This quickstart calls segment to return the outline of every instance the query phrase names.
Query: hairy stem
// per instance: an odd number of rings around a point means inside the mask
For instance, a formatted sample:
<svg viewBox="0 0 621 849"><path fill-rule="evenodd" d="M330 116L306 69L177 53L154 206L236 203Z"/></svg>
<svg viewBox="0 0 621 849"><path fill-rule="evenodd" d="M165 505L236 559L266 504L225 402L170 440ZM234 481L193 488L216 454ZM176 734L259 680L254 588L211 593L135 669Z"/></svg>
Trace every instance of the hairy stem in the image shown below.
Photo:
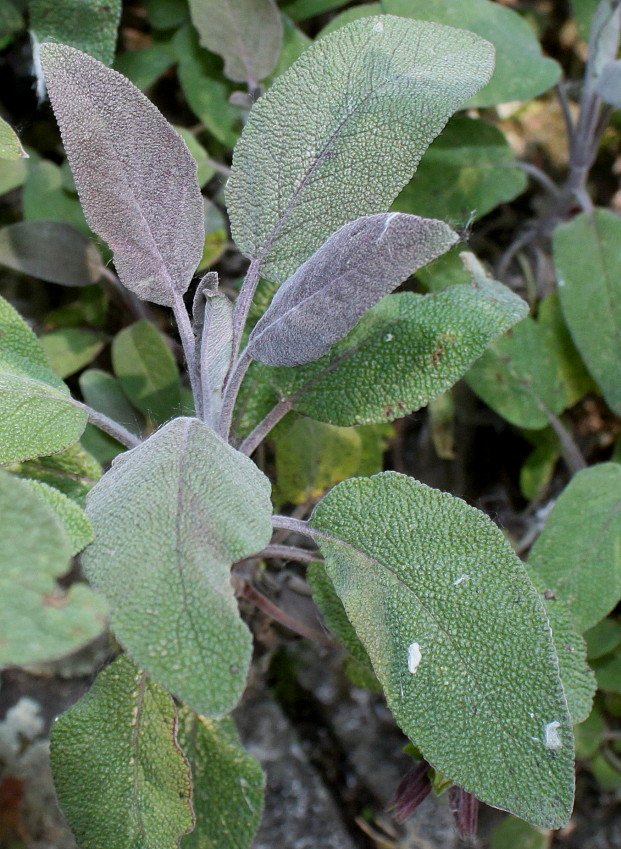
<svg viewBox="0 0 621 849"><path fill-rule="evenodd" d="M124 446L131 449L141 444L142 440L123 426L104 414L97 411L85 404L72 398L74 404L87 412L89 422L115 439Z"/></svg>
<svg viewBox="0 0 621 849"><path fill-rule="evenodd" d="M223 439L228 439L230 432L232 419L236 401L242 383L248 369L252 361L252 357L244 350L233 367L226 382L224 390L218 430Z"/></svg>
<svg viewBox="0 0 621 849"><path fill-rule="evenodd" d="M251 262L247 272L238 297L235 304L233 324L233 345L232 362L236 361L240 350L241 340L248 315L260 278L260 261L254 258Z"/></svg>
<svg viewBox="0 0 621 849"><path fill-rule="evenodd" d="M241 593L272 619L295 633L328 646L334 646L338 644L327 635L309 627L283 610L263 594L249 581L245 580L241 584L240 589Z"/></svg>
<svg viewBox="0 0 621 849"><path fill-rule="evenodd" d="M290 516L274 515L272 518L272 526L277 529L280 529L304 535L313 539L314 535L313 529L309 525L307 521L301 520Z"/></svg>
<svg viewBox="0 0 621 849"><path fill-rule="evenodd" d="M269 433L293 407L293 397L279 401L272 409L241 443L238 450L249 457Z"/></svg>
<svg viewBox="0 0 621 849"><path fill-rule="evenodd" d="M199 372L196 360L196 338L193 331L188 313L181 295L175 291L174 295L173 310L186 361L196 412L200 414L202 402L202 397Z"/></svg>
<svg viewBox="0 0 621 849"><path fill-rule="evenodd" d="M272 543L264 548L259 556L266 558L275 558L287 560L292 560L301 563L308 564L320 556L317 551L311 550L304 548L284 544Z"/></svg>

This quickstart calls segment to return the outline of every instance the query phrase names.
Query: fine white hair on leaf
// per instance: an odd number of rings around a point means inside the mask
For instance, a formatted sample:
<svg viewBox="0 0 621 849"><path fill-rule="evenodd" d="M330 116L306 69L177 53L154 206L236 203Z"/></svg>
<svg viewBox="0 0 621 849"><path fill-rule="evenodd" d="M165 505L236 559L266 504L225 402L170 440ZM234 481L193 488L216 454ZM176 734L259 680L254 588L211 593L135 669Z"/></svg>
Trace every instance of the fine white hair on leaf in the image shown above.
<svg viewBox="0 0 621 849"><path fill-rule="evenodd" d="M468 580L469 578L470 577L466 574L462 574L459 578L454 581L453 584L454 586L458 586L463 582Z"/></svg>
<svg viewBox="0 0 621 849"><path fill-rule="evenodd" d="M560 722L554 720L546 725L544 730L545 736L545 747L552 750L562 748L562 742L558 730L560 727Z"/></svg>
<svg viewBox="0 0 621 849"><path fill-rule="evenodd" d="M422 656L420 646L417 642L412 642L408 648L408 669L411 674L415 674L420 663Z"/></svg>

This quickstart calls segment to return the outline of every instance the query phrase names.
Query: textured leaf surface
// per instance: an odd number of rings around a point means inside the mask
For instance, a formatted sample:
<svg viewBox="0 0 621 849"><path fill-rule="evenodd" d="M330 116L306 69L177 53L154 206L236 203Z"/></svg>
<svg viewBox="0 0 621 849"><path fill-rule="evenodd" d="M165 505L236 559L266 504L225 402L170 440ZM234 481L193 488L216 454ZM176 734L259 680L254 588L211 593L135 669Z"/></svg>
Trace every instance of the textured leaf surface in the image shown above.
<svg viewBox="0 0 621 849"><path fill-rule="evenodd" d="M78 649L99 635L105 626L105 604L83 584L75 584L66 592L55 581L69 571L76 540L70 539L55 509L35 488L44 484L34 485L3 472L0 476L0 618L3 624L0 646L0 666L18 666L55 659Z"/></svg>
<svg viewBox="0 0 621 849"><path fill-rule="evenodd" d="M364 313L416 271L449 249L459 238L444 222L398 213L384 213L358 219L340 228L280 287L267 310L255 326L249 338L248 351L255 359L273 366L294 366L316 360L351 330Z"/></svg>
<svg viewBox="0 0 621 849"><path fill-rule="evenodd" d="M621 596L621 464L605 463L577 472L557 501L542 532L530 553L528 562L542 577L558 597L566 602L576 628L582 632L592 627L615 607Z"/></svg>
<svg viewBox="0 0 621 849"><path fill-rule="evenodd" d="M77 443L65 450L49 456L39 457L35 460L8 466L9 471L18 476L28 479L40 481L54 487L83 507L87 493L101 476L102 472L100 464Z"/></svg>
<svg viewBox="0 0 621 849"><path fill-rule="evenodd" d="M513 328L509 334L495 341L466 375L466 381L482 400L509 422L519 427L534 429L547 427L549 421L544 408L557 415L565 407L565 394L556 351L550 345L547 338L534 320L528 316Z"/></svg>
<svg viewBox="0 0 621 849"><path fill-rule="evenodd" d="M71 402L69 392L65 384L50 371L43 351L33 332L8 302L0 297L0 401L2 412L0 419L0 463L14 463L63 450L75 442L80 436L86 424L87 414Z"/></svg>
<svg viewBox="0 0 621 849"><path fill-rule="evenodd" d="M202 201L196 178L196 164L183 141L146 97L121 75L71 47L52 43L41 46L41 58L51 100L85 214L91 228L113 248L116 268L123 283L141 298L170 307L186 291L202 253L204 234Z"/></svg>
<svg viewBox="0 0 621 849"><path fill-rule="evenodd" d="M434 218L463 221L481 217L501 203L509 201L525 190L528 181L525 173L515 166L513 153L502 132L485 121L459 116L452 119L424 156L413 179L401 193L393 205L396 210Z"/></svg>
<svg viewBox="0 0 621 849"><path fill-rule="evenodd" d="M181 387L179 374L176 362L161 334L149 320L141 320L120 331L115 338L112 345L112 360L115 373L126 395L139 410L159 422L163 422L180 412L181 398Z"/></svg>
<svg viewBox="0 0 621 849"><path fill-rule="evenodd" d="M105 344L105 340L100 333L73 327L67 327L55 330L41 336L39 340L54 373L61 378L67 377L81 370L95 359L102 350Z"/></svg>
<svg viewBox="0 0 621 849"><path fill-rule="evenodd" d="M7 160L17 160L27 157L16 133L7 122L0 118L0 159Z"/></svg>
<svg viewBox="0 0 621 849"><path fill-rule="evenodd" d="M180 849L247 849L260 823L263 806L264 777L258 761L246 752L240 744L234 722L228 717L218 722L201 717L184 708L180 711L179 742L191 766L193 778L193 804L196 816L196 827L192 833L183 838Z"/></svg>
<svg viewBox="0 0 621 849"><path fill-rule="evenodd" d="M621 253L619 246L621 239L621 219L610 210L598 209L591 215L583 214L558 227L554 236L554 255L557 272L560 298L564 316L575 343L588 369L600 386L608 403L615 412L621 413Z"/></svg>
<svg viewBox="0 0 621 849"><path fill-rule="evenodd" d="M52 510L61 524L71 544L71 556L75 555L88 545L93 540L93 532L92 527L83 510L72 500L55 488L41 481L27 480L25 482L39 498L43 499Z"/></svg>
<svg viewBox="0 0 621 849"><path fill-rule="evenodd" d="M279 10L274 0L190 0L190 8L193 22L199 33L201 45L223 57L225 63L224 74L232 80L246 83L253 88L273 71L280 54L283 38L283 26Z"/></svg>
<svg viewBox="0 0 621 849"><path fill-rule="evenodd" d="M481 354L492 340L522 318L526 310L524 302L495 281L480 281L472 285L457 286L433 295L424 296L406 292L386 297L363 317L351 333L315 363L291 369L275 369L269 372L271 382L282 397L296 396L294 408L299 412L329 423L341 425L370 424L394 419L420 408L452 386Z"/></svg>
<svg viewBox="0 0 621 849"><path fill-rule="evenodd" d="M62 809L82 849L118 849L131 846L135 849L176 849L181 837L193 828L190 768L176 741L176 710L172 698L132 664L126 656L122 656L100 673L89 692L56 722L51 735L51 758L55 784Z"/></svg>
<svg viewBox="0 0 621 849"><path fill-rule="evenodd" d="M148 441L120 457L87 498L87 513L95 530L95 541L82 555L87 577L109 600L114 631L131 656L179 698L204 715L219 718L234 707L243 690L251 652L251 635L240 617L230 582L230 567L233 562L261 550L271 539L270 483L254 464L220 439L210 428L194 418L177 418L155 433Z"/></svg>
<svg viewBox="0 0 621 849"><path fill-rule="evenodd" d="M384 212L412 175L424 151L452 114L489 79L493 66L492 46L472 34L425 23L384 16L360 20L316 42L283 74L253 108L233 158L233 171L227 187L227 201L234 239L243 254L261 259L263 275L282 283L341 225L363 215ZM313 103L313 121L308 120L309 103Z"/></svg>
<svg viewBox="0 0 621 849"><path fill-rule="evenodd" d="M28 0L31 27L39 41L50 39L79 49L108 65L112 63L116 47L117 31L121 16L122 0L60 0L51 4L46 0Z"/></svg>
<svg viewBox="0 0 621 849"><path fill-rule="evenodd" d="M97 248L83 233L68 224L52 221L37 220L20 222L0 229L0 264L50 282L68 286L86 286L96 282L100 279L103 268L101 257Z"/></svg>
<svg viewBox="0 0 621 849"><path fill-rule="evenodd" d="M453 496L433 490L408 477L389 472L366 479L352 479L336 486L314 510L311 521L332 582L384 688L389 705L401 727L428 760L448 778L484 801L545 827L560 827L567 822L573 803L573 743L571 723L558 673L558 662L544 608L523 567L498 528L486 516Z"/></svg>
<svg viewBox="0 0 621 849"><path fill-rule="evenodd" d="M233 350L233 305L229 299L218 291L218 277L216 273L208 273L200 282L196 290L193 303L193 329L197 339L196 361L201 363L201 381L203 389L203 420L215 424L219 421L222 391L226 377L232 364Z"/></svg>

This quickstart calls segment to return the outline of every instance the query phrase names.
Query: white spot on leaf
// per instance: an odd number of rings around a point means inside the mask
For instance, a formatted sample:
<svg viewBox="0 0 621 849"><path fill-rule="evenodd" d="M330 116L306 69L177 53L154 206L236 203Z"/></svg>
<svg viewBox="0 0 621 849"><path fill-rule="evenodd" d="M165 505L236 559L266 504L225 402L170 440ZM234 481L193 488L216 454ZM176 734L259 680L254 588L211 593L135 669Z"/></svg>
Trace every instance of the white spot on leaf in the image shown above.
<svg viewBox="0 0 621 849"><path fill-rule="evenodd" d="M408 651L408 669L411 674L415 674L422 658L420 646L416 641L410 644Z"/></svg>
<svg viewBox="0 0 621 849"><path fill-rule="evenodd" d="M379 33L383 32L384 28L384 26L382 22L381 21L377 21L374 25L373 27L373 31L377 33Z"/></svg>
<svg viewBox="0 0 621 849"><path fill-rule="evenodd" d="M558 730L560 727L560 722L554 720L546 725L544 730L545 734L545 744L546 748L553 750L562 748L562 742Z"/></svg>
<svg viewBox="0 0 621 849"><path fill-rule="evenodd" d="M387 343L388 342L392 341L394 337L393 334L389 333L385 335L384 339Z"/></svg>
<svg viewBox="0 0 621 849"><path fill-rule="evenodd" d="M453 582L454 587L455 586L459 586L462 582L466 581L470 578L467 574L463 574L457 579Z"/></svg>

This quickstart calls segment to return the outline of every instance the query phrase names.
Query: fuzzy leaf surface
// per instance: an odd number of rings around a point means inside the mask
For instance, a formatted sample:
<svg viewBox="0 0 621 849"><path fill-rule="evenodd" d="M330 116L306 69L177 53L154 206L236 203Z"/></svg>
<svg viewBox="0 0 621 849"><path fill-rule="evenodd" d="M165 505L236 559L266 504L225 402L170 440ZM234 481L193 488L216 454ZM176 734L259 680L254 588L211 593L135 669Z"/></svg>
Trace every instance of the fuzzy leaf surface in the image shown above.
<svg viewBox="0 0 621 849"><path fill-rule="evenodd" d="M46 483L84 507L86 494L101 476L102 472L100 464L77 443L62 451L49 456L39 457L34 460L8 466L8 470L17 476Z"/></svg>
<svg viewBox="0 0 621 849"><path fill-rule="evenodd" d="M189 4L193 22L199 33L201 45L224 58L224 73L229 79L239 82L247 82L252 89L273 71L279 58L283 40L283 26L280 12L274 0L190 0Z"/></svg>
<svg viewBox="0 0 621 849"><path fill-rule="evenodd" d="M0 298L0 401L2 412L0 419L0 463L15 463L63 450L74 443L81 436L86 424L88 414L72 403L68 388L50 369L42 348L32 330L6 300Z"/></svg>
<svg viewBox="0 0 621 849"><path fill-rule="evenodd" d="M493 48L476 35L419 21L407 21L389 15L360 20L313 43L254 106L233 157L232 173L227 186L227 203L234 238L242 253L260 261L264 277L282 283L340 226L361 216L385 211L404 185L409 181L424 151L454 111L488 81L493 69ZM309 103L313 103L313 121L308 120Z"/></svg>
<svg viewBox="0 0 621 849"><path fill-rule="evenodd" d="M325 422L342 426L379 423L397 418L422 407L452 386L484 351L493 339L504 332L523 317L527 309L525 303L502 285L490 280L457 287L426 296L407 292L387 296L365 315L351 333L320 360L305 366L269 370L269 378L281 397L295 396L294 408L299 412Z"/></svg>
<svg viewBox="0 0 621 849"><path fill-rule="evenodd" d="M88 224L113 248L116 268L123 283L140 298L170 307L187 289L202 254L204 237L203 206L196 175L196 164L185 144L152 103L124 77L81 52L65 45L48 43L41 46L41 59L53 108L60 127L66 152Z"/></svg>
<svg viewBox="0 0 621 849"><path fill-rule="evenodd" d="M193 777L193 804L197 821L194 831L182 839L181 849L247 849L260 823L263 807L264 777L258 761L244 750L239 741L234 721L229 716L219 721L208 720L183 707L180 712L179 742L191 766Z"/></svg>
<svg viewBox="0 0 621 849"><path fill-rule="evenodd" d="M35 489L45 485L30 483L1 471L0 479L0 618L4 624L0 644L0 666L18 666L56 659L80 648L99 635L105 626L106 616L105 603L83 584L75 584L66 592L55 581L69 571L72 555L84 540L84 526L66 504L62 508L65 522L71 525L72 540L66 531L65 525L52 501Z"/></svg>
<svg viewBox="0 0 621 849"><path fill-rule="evenodd" d="M313 511L310 522L326 562L326 570L358 635L366 649L396 720L428 761L446 777L484 801L544 827L560 827L567 822L573 805L573 740L571 723L558 672L558 661L544 608L522 565L500 531L485 515L449 494L433 490L411 478L390 471L367 479L352 479L336 486Z"/></svg>
<svg viewBox="0 0 621 849"><path fill-rule="evenodd" d="M557 596L566 603L576 628L582 633L592 627L614 608L621 597L621 465L616 463L603 463L581 471L574 476L557 501L540 536L531 550L528 562L542 577Z"/></svg>
<svg viewBox="0 0 621 849"><path fill-rule="evenodd" d="M192 829L194 822L191 803L191 779L189 766L176 740L176 710L172 697L138 669L123 655L101 672L88 693L58 719L51 734L51 759L56 789L62 809L82 849L117 849L130 846L134 849L176 849L182 836Z"/></svg>
<svg viewBox="0 0 621 849"><path fill-rule="evenodd" d="M272 366L295 366L318 359L345 336L368 310L417 270L447 251L459 238L444 222L399 213L383 213L360 218L340 228L279 288L266 312L255 326L249 338L248 351L255 359Z"/></svg>
<svg viewBox="0 0 621 849"><path fill-rule="evenodd" d="M5 160L17 160L28 157L24 150L17 135L13 129L7 122L0 118L0 159Z"/></svg>
<svg viewBox="0 0 621 849"><path fill-rule="evenodd" d="M621 219L610 210L596 209L592 215L583 214L556 228L554 239L554 259L559 281L559 293L564 316L574 341L590 373L600 386L608 403L617 414L621 413L621 253L618 248L621 238Z"/></svg>
<svg viewBox="0 0 621 849"><path fill-rule="evenodd" d="M46 0L28 0L31 27L39 41L50 39L67 44L84 51L105 64L110 65L114 58L117 36L117 30L120 20L122 8L122 0L60 0L51 4Z"/></svg>
<svg viewBox="0 0 621 849"><path fill-rule="evenodd" d="M36 495L48 504L60 522L71 544L71 555L74 556L88 545L93 540L93 529L84 512L78 504L52 486L40 481L30 480L25 480L25 482Z"/></svg>
<svg viewBox="0 0 621 849"><path fill-rule="evenodd" d="M132 658L175 695L203 715L220 718L235 706L244 688L251 652L251 634L241 620L230 581L231 564L262 549L271 539L270 483L251 461L226 444L209 427L196 419L178 417L156 432L148 441L116 458L111 469L89 494L86 510L95 530L95 541L83 554L83 565L90 582L109 600L113 630Z"/></svg>

